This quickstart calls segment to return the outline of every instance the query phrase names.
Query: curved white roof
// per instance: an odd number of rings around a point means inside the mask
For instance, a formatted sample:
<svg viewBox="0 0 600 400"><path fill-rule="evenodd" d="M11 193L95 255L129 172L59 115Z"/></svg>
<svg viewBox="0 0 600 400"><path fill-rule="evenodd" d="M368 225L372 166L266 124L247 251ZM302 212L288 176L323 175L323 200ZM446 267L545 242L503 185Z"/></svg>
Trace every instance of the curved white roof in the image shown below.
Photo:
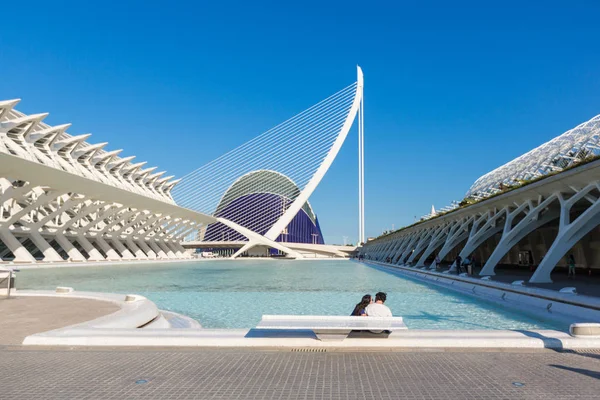
<svg viewBox="0 0 600 400"><path fill-rule="evenodd" d="M600 155L600 114L574 128L484 175L477 179L466 194L467 197L485 198L499 191L501 184L507 186L514 185L517 181L530 180L556 171L560 171L588 158Z"/></svg>

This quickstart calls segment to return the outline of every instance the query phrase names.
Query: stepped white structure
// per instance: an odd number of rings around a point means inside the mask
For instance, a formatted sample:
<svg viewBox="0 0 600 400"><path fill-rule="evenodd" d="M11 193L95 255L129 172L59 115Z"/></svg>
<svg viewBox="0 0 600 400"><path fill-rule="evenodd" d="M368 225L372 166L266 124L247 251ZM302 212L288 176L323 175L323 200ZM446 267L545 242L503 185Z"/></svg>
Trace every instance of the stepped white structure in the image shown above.
<svg viewBox="0 0 600 400"><path fill-rule="evenodd" d="M47 114L26 115L14 109L20 100L0 101L0 187L1 191L0 210L0 258L16 262L109 260L169 258L189 257L179 243L181 236L197 225L211 223L214 219L176 206L170 193L179 180L173 180L173 176L163 176L165 172L155 172L156 167L145 168L145 162L133 163L134 156L120 157L121 150L105 151L106 143L88 143L89 134L73 136L67 133L68 125L50 126L42 122Z"/></svg>
<svg viewBox="0 0 600 400"><path fill-rule="evenodd" d="M494 275L498 264L519 264L536 267L530 278L531 283L547 283L552 281L551 274L557 265L566 266L568 255L573 255L579 268L597 268L600 262L600 188L600 141L600 119L599 115L479 178L468 191L465 200L479 202L460 208L456 207L445 214L432 215L418 223L368 242L361 251L365 258L418 267L430 265L435 256L451 264L457 254L463 259L474 256L482 265L481 275ZM555 172L555 176L545 176Z"/></svg>
<svg viewBox="0 0 600 400"><path fill-rule="evenodd" d="M244 243L236 256L255 246L265 246L295 257L302 257L301 253L276 241L302 209L303 220L293 222L305 228L308 221L319 227L308 200L336 157L362 104L362 73L359 67L357 82L189 175L182 181L134 160L134 156L123 157L120 150L106 150L107 143L89 143L90 134L73 136L68 133L69 124L54 126L42 122L48 114L26 115L14 109L20 100L0 101L0 258L6 262L49 262L189 258L182 244L183 238L201 239L210 226L216 233L226 228ZM254 196L252 207L235 207L222 216L218 211L243 196ZM282 209L280 214L273 213L273 197L263 194L275 194ZM170 193L178 187L178 205ZM342 254L336 248L331 253Z"/></svg>

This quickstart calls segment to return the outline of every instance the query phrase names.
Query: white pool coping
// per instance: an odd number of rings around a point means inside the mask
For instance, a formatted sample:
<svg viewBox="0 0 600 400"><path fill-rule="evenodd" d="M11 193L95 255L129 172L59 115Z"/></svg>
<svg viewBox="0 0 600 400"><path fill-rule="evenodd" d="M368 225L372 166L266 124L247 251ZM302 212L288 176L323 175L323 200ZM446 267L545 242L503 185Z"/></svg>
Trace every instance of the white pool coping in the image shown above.
<svg viewBox="0 0 600 400"><path fill-rule="evenodd" d="M54 331L29 336L24 340L24 345L63 346L117 346L135 347L140 346L159 347L262 348L283 349L304 348L357 349L407 349L425 348L472 349L548 349L563 350L596 349L600 348L600 337L590 338L575 338L564 332L550 330L522 331L490 330L486 331L444 330L411 330L394 332L387 338L347 338L342 341L327 342L317 340L311 331L288 331L267 332L254 330L226 329L105 329L75 328L60 332Z"/></svg>
<svg viewBox="0 0 600 400"><path fill-rule="evenodd" d="M100 261L70 262L47 262L33 263L3 264L12 268L22 270L44 269L53 268L61 268L84 267L113 266L124 266L141 265L156 264L187 263L201 261L207 261L210 259L200 259L191 258L189 259L160 259L152 260L126 260L114 261L110 260ZM211 259L212 261L221 260L226 260L223 258L218 259Z"/></svg>
<svg viewBox="0 0 600 400"><path fill-rule="evenodd" d="M146 324L154 320L160 316L160 311L153 302L142 296L136 295L127 295L106 293L73 291L68 293L57 293L56 291L36 290L19 290L15 294L20 297L50 297L80 299L86 299L109 302L117 305L120 309L113 313L88 321L79 324L57 329L56 331L61 331L76 328L103 329L118 329L137 328ZM130 301L126 301L128 296Z"/></svg>
<svg viewBox="0 0 600 400"><path fill-rule="evenodd" d="M238 262L253 261L267 261L271 262L283 260L292 261L329 261L333 260L340 261L350 261L350 258L315 258L291 259L272 257L242 257L234 259L227 257L217 257L215 258L196 258L174 259L129 260L120 260L116 261L112 260L75 262L64 261L54 262L20 263L1 263L0 266L23 270L58 268L83 267L114 266L128 266L137 265L160 264L183 263L191 263L213 261L234 261Z"/></svg>

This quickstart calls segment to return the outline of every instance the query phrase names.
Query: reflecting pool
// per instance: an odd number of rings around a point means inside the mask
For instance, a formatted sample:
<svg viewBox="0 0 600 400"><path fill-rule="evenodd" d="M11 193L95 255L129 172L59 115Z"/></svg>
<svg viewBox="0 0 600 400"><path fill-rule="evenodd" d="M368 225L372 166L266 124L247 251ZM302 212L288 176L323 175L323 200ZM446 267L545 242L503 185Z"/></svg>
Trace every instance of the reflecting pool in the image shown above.
<svg viewBox="0 0 600 400"><path fill-rule="evenodd" d="M53 289L57 286L72 286L77 290L140 294L154 301L159 308L184 314L196 319L206 328L254 328L264 314L337 315L349 315L364 294L385 291L388 297L387 304L395 315L404 317L407 327L414 329L566 329L566 325L507 307L408 278L396 272L347 260L292 261L288 260L204 260L182 263L136 264L23 270L17 274L17 289Z"/></svg>

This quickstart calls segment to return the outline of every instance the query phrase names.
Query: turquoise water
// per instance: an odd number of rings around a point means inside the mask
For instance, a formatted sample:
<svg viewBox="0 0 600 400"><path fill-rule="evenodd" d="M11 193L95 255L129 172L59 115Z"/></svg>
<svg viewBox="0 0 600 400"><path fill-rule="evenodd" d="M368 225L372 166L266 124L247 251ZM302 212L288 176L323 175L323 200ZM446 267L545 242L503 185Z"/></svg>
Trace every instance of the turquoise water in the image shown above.
<svg viewBox="0 0 600 400"><path fill-rule="evenodd" d="M195 318L206 328L253 328L264 314L349 315L364 294L385 291L388 296L387 304L396 316L403 316L408 327L414 329L565 329L565 325L507 308L500 305L407 278L395 272L347 260L313 261L266 260L220 260L183 263L82 267L23 270L17 274L17 289L53 289L57 286L70 286L78 290L141 294L155 302L159 308L184 314Z"/></svg>

